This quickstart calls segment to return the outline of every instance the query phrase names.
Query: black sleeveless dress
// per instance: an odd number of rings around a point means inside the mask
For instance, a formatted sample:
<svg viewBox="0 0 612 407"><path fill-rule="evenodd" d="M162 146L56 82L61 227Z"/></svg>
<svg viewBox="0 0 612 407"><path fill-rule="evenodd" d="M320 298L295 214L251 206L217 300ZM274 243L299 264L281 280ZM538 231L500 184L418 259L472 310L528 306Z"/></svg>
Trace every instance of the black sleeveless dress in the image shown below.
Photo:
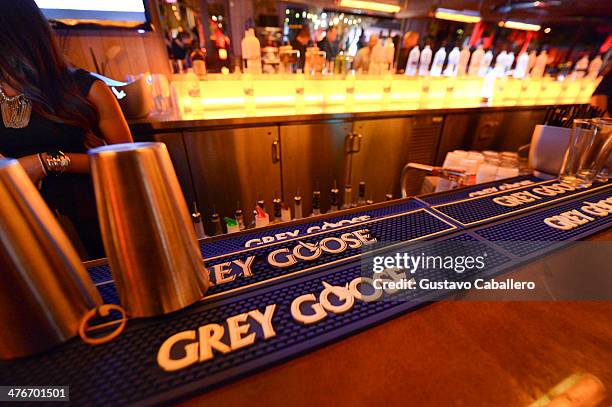
<svg viewBox="0 0 612 407"><path fill-rule="evenodd" d="M74 174L65 174L57 177L52 176L46 177L42 184L41 194L51 209L57 217L83 259L91 259L104 257L104 253L96 210L95 198L90 175ZM86 149L84 144L86 135L83 129L55 122L45 118L33 110L28 126L20 129L6 128L0 119L0 153L6 157L17 158L53 150L59 150L65 153L85 153ZM82 95L87 96L96 79L89 72L75 69L72 73Z"/></svg>

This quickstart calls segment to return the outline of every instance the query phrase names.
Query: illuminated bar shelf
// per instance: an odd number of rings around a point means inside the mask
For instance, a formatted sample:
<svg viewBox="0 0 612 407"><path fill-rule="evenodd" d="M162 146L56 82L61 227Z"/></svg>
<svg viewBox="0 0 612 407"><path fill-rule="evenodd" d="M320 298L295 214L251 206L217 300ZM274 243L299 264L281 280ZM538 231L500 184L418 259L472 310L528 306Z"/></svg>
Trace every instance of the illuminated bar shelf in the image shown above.
<svg viewBox="0 0 612 407"><path fill-rule="evenodd" d="M254 77L249 74L235 75L225 75L209 74L205 80L193 80L193 75L173 75L172 82L174 104L181 118L267 116L297 113L333 113L436 108L464 108L486 106L506 106L587 103L600 78L594 80L589 78L576 79L568 78L560 82L549 77L518 79L509 77L501 78L459 77L414 77L399 75L376 76L364 75L341 77L336 76L274 75L262 75Z"/></svg>

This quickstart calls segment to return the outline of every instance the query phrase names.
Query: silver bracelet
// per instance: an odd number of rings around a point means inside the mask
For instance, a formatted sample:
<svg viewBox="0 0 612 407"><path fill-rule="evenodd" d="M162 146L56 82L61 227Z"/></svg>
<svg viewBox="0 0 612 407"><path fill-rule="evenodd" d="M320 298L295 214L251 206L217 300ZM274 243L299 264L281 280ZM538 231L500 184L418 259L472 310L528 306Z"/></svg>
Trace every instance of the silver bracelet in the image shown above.
<svg viewBox="0 0 612 407"><path fill-rule="evenodd" d="M47 152L44 159L43 164L45 168L47 173L51 175L57 176L61 175L70 169L71 165L71 160L67 155L60 151L56 151L52 152Z"/></svg>

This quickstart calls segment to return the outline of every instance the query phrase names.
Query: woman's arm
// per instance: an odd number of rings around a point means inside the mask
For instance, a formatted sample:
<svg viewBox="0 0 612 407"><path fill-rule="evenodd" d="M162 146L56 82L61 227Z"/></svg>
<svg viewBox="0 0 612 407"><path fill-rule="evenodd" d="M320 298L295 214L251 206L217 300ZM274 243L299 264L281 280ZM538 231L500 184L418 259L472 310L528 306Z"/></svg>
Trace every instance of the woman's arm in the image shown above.
<svg viewBox="0 0 612 407"><path fill-rule="evenodd" d="M104 140L109 144L129 143L133 142L130 130L119 105L115 97L109 88L102 81L95 81L88 95L87 99L94 104L98 111L99 117L99 122L98 127ZM71 160L71 167L70 172L77 173L89 173L89 162L86 154L68 154Z"/></svg>
<svg viewBox="0 0 612 407"><path fill-rule="evenodd" d="M101 135L108 144L129 143L133 142L130 130L121 110L118 102L109 88L105 84L100 81L95 81L91 88L87 99L95 105L99 114L99 128Z"/></svg>
<svg viewBox="0 0 612 407"><path fill-rule="evenodd" d="M105 84L100 81L95 81L87 97L88 100L93 103L98 111L99 117L98 127L104 140L109 144L128 143L133 142L130 130L125 119L118 103L111 91ZM30 155L19 159L19 161L35 184L45 177L44 169L38 155ZM89 173L89 162L87 154L70 153L66 155L71 159L71 166L69 172L74 173Z"/></svg>

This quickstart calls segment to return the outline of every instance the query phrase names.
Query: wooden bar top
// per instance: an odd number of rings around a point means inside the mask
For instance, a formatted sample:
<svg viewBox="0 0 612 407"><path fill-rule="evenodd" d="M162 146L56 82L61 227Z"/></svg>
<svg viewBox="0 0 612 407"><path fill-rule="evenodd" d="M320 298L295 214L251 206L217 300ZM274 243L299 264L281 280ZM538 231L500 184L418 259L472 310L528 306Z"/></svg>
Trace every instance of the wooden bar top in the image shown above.
<svg viewBox="0 0 612 407"><path fill-rule="evenodd" d="M535 401L564 379L575 373L591 373L603 381L607 396L601 406L610 406L612 402L612 301L439 301L406 314L297 358L185 401L181 405L266 406L373 405L396 406L525 406ZM505 275L544 273L555 264L555 259L561 253L555 252ZM590 241L612 241L612 228L591 237ZM571 246L560 251L566 255L575 248ZM606 255L612 261L612 249Z"/></svg>

